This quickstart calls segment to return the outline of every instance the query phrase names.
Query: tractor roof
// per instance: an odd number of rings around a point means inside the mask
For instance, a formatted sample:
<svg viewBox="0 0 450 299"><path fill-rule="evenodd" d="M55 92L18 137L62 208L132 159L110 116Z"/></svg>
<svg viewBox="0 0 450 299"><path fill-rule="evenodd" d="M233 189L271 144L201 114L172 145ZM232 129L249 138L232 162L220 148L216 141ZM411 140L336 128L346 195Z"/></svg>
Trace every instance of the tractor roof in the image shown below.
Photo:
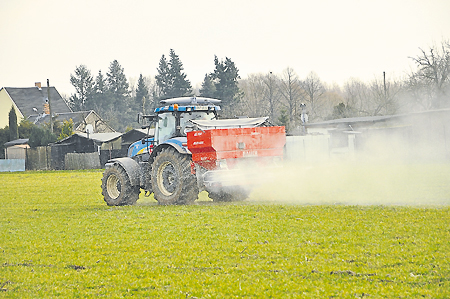
<svg viewBox="0 0 450 299"><path fill-rule="evenodd" d="M217 111L221 110L220 107L215 105L221 102L221 100L208 98L198 97L180 97L178 98L173 98L159 101L163 104L166 104L166 106L160 107L155 109L155 113L171 112L176 111L184 112L205 111Z"/></svg>
<svg viewBox="0 0 450 299"><path fill-rule="evenodd" d="M183 97L173 98L162 100L159 102L163 104L173 105L171 104L186 105L205 105L212 104L210 105L218 104L222 101L221 100L209 98L201 97L197 97L193 96L195 97Z"/></svg>

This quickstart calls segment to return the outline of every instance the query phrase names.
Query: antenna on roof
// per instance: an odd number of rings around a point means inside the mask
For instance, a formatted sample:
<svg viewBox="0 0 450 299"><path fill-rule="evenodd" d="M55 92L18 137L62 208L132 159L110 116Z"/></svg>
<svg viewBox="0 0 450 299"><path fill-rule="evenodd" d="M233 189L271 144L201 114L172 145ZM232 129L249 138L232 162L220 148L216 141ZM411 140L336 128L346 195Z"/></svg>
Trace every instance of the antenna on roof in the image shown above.
<svg viewBox="0 0 450 299"><path fill-rule="evenodd" d="M52 113L50 97L50 92L49 79L47 79L47 88L48 100L50 116L50 125L51 133L53 133L53 126Z"/></svg>
<svg viewBox="0 0 450 299"><path fill-rule="evenodd" d="M85 129L87 134L87 138L89 139L89 135L93 133L94 132L92 124L88 124L86 125L86 129Z"/></svg>

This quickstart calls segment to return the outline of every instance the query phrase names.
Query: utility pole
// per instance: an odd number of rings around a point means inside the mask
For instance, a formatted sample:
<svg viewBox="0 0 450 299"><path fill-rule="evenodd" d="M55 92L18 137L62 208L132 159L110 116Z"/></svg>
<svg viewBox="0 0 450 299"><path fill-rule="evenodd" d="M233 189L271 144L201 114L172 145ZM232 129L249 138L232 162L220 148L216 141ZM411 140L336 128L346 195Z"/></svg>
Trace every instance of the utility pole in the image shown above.
<svg viewBox="0 0 450 299"><path fill-rule="evenodd" d="M50 92L49 79L47 79L47 87L48 101L50 117L50 127L51 133L53 133L53 129L52 112L50 96Z"/></svg>
<svg viewBox="0 0 450 299"><path fill-rule="evenodd" d="M387 114L387 97L386 80L386 75L384 71L383 72L383 76L384 92L384 102L385 110L385 114Z"/></svg>

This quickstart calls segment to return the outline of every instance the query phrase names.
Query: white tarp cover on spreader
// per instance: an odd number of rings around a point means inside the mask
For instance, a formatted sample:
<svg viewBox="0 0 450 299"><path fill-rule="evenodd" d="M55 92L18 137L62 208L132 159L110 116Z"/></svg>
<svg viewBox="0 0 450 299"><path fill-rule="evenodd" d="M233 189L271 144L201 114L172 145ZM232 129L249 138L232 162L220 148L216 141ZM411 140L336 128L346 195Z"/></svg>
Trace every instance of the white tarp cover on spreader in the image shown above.
<svg viewBox="0 0 450 299"><path fill-rule="evenodd" d="M258 118L249 118L235 119L213 120L190 120L193 124L197 125L199 129L204 130L212 129L235 128L244 128L257 127L264 123L269 117L260 117Z"/></svg>

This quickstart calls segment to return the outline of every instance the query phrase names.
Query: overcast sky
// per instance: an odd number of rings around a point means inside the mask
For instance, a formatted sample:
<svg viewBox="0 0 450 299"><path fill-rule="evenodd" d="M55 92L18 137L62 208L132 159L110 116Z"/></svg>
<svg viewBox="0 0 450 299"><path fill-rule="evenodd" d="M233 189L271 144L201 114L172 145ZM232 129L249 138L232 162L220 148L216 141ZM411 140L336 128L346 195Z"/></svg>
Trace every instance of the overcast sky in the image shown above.
<svg viewBox="0 0 450 299"><path fill-rule="evenodd" d="M168 55L171 48L179 55L188 78L194 87L202 82L204 75L214 70L214 54L221 59L228 57L236 64L242 79L253 73L280 73L288 67L293 68L301 79L314 70L324 82L341 84L352 77L367 81L381 75L384 70L388 76L402 77L413 65L408 57L419 55L419 47L425 48L450 38L450 0L313 0L303 1L271 0L177 0L146 0L96 0L59 1L45 0L0 0L0 87L29 87L40 81L45 86L47 78L60 92L68 95L75 92L69 80L76 67L84 63L95 78L99 70L105 75L111 62L116 59L123 66L126 78L136 78L141 74L154 77L162 54Z"/></svg>

